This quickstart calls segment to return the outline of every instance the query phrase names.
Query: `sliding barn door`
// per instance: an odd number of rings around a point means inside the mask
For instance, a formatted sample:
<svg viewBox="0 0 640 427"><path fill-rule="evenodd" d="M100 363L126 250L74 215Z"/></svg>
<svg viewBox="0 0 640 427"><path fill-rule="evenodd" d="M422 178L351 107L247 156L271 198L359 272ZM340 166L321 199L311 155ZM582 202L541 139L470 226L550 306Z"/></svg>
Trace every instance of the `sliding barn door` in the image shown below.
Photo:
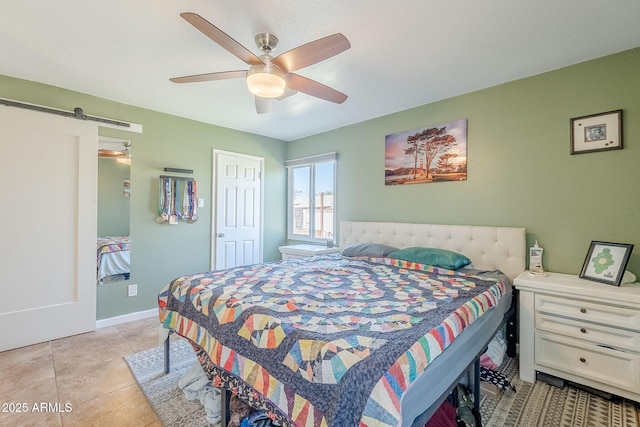
<svg viewBox="0 0 640 427"><path fill-rule="evenodd" d="M10 107L0 107L0 171L2 218L0 222L0 351L33 344L93 330L96 324L96 217L97 175L97 125L93 123Z"/></svg>

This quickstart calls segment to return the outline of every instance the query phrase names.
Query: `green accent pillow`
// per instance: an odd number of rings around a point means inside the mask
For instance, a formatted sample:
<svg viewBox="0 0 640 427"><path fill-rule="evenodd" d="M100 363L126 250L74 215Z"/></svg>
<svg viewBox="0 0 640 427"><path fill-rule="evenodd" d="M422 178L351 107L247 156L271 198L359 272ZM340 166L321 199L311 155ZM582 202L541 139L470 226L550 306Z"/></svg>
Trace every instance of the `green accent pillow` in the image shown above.
<svg viewBox="0 0 640 427"><path fill-rule="evenodd" d="M388 257L402 260L444 268L451 270L456 270L467 265L471 264L471 261L463 254L443 249L416 247L410 247L389 253Z"/></svg>

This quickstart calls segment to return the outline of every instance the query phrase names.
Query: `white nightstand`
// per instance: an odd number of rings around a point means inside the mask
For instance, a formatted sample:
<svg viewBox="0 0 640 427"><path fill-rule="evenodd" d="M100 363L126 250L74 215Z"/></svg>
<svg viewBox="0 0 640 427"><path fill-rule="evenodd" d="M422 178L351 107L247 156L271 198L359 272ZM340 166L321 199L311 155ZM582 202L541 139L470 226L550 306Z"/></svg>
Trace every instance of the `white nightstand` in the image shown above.
<svg viewBox="0 0 640 427"><path fill-rule="evenodd" d="M636 284L618 287L581 279L575 275L548 273L544 276L533 275L526 271L514 279L514 285L519 291L519 333L520 379L534 383L537 371L640 402L640 285Z"/></svg>
<svg viewBox="0 0 640 427"><path fill-rule="evenodd" d="M316 245L308 244L297 244L295 245L280 246L279 249L281 253L283 259L303 257L314 256L316 255L338 253L341 250L337 247L329 248L325 246Z"/></svg>

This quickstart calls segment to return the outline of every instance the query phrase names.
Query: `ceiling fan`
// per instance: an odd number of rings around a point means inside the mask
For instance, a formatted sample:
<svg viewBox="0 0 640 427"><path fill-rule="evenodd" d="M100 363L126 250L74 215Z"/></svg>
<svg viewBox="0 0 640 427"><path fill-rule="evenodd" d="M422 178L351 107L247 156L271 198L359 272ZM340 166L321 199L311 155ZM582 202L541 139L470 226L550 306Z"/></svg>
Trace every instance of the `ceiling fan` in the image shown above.
<svg viewBox="0 0 640 427"><path fill-rule="evenodd" d="M173 83L187 83L239 78L246 78L249 91L255 95L257 113L267 113L272 99L282 99L299 91L315 97L339 104L347 100L347 95L318 82L293 72L332 57L350 48L350 43L344 35L337 33L300 46L275 57L270 56L280 42L274 34L262 33L255 36L256 44L264 54L257 56L221 30L196 13L184 12L180 16L209 38L249 65L249 69L209 73L171 78Z"/></svg>
<svg viewBox="0 0 640 427"><path fill-rule="evenodd" d="M127 164L131 164L131 153L130 149L131 145L131 141L116 141L109 138L101 137L99 142L98 151L98 158L115 158L118 163ZM118 148L121 143L122 149Z"/></svg>

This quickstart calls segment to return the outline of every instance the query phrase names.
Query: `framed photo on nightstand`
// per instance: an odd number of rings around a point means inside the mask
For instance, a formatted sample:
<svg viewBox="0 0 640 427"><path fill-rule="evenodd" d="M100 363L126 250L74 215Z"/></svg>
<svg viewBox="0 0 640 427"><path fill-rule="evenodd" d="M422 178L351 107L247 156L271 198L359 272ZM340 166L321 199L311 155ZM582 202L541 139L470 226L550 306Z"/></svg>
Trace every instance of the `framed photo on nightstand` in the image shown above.
<svg viewBox="0 0 640 427"><path fill-rule="evenodd" d="M616 286L619 286L634 246L633 244L626 244L596 241L592 241L588 251L579 277L585 279L604 283Z"/></svg>

